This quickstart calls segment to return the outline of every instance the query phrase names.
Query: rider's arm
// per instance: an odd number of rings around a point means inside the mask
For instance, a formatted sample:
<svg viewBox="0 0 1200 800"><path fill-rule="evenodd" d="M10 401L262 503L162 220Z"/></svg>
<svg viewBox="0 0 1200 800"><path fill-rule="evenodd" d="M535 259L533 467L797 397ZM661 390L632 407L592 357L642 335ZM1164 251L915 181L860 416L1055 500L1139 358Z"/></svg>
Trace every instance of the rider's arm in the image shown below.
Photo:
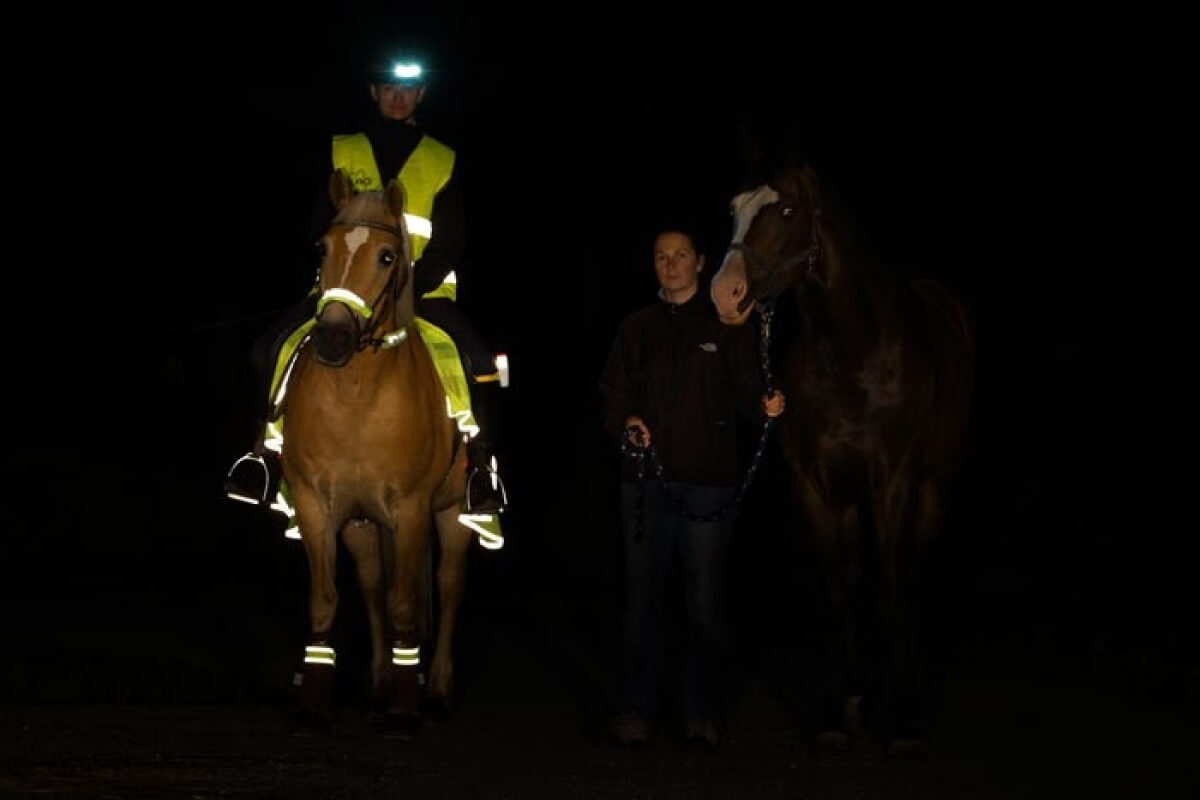
<svg viewBox="0 0 1200 800"><path fill-rule="evenodd" d="M440 285L451 271L455 271L457 279L462 280L462 265L465 246L465 212L457 166L450 178L434 199L431 221L432 225L432 235L414 269L414 291L418 298Z"/></svg>

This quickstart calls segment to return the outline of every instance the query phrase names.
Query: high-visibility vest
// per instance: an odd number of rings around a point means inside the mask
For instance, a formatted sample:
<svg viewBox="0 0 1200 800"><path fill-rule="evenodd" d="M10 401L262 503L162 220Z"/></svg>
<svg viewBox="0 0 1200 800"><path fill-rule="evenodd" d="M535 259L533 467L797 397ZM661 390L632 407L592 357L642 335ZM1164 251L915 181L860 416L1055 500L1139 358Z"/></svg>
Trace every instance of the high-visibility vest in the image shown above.
<svg viewBox="0 0 1200 800"><path fill-rule="evenodd" d="M397 177L405 192L405 220L412 242L414 260L419 258L432 234L432 214L434 199L451 177L455 160L455 153L450 147L427 135L422 135L417 145L402 167ZM333 136L332 146L333 166L347 173L356 192L367 191L380 191L384 188L368 137L362 133ZM452 269L440 285L423 296L427 298L445 297L455 301L457 297L456 276Z"/></svg>

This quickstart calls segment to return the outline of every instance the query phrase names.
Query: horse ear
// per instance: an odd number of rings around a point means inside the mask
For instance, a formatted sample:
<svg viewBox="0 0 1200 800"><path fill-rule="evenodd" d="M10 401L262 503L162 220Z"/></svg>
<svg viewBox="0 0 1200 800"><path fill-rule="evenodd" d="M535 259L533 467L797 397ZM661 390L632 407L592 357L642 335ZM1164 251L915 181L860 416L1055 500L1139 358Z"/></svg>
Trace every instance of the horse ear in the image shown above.
<svg viewBox="0 0 1200 800"><path fill-rule="evenodd" d="M331 174L329 182L330 197L334 207L337 211L341 211L350 201L354 194L353 187L349 177L342 169L336 169Z"/></svg>
<svg viewBox="0 0 1200 800"><path fill-rule="evenodd" d="M389 212L397 219L402 218L406 197L402 186L397 180L393 179L389 181L384 193L386 204Z"/></svg>
<svg viewBox="0 0 1200 800"><path fill-rule="evenodd" d="M802 169L798 172L799 183L805 192L811 205L815 208L820 208L822 204L822 195L820 187L820 182L815 171L810 163L805 163Z"/></svg>

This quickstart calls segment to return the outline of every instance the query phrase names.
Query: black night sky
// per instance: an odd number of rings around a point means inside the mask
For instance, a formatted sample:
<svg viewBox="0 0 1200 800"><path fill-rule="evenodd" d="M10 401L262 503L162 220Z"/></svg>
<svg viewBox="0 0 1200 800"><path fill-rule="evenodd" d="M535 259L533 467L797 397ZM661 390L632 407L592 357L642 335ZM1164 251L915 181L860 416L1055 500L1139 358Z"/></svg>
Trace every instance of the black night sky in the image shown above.
<svg viewBox="0 0 1200 800"><path fill-rule="evenodd" d="M451 6L405 18L403 5L378 3L258 6L217 3L125 10L99 4L45 15L9 37L29 40L6 54L8 410L10 491L0 615L27 636L10 655L34 665L81 606L189 616L207 607L303 616L305 565L268 521L223 504L220 479L250 437L250 345L270 317L307 290L312 274L305 229L313 189L323 180L329 133L349 129L370 110L355 52L394 39L426 42L436 67L421 122L459 152L469 201L468 252L459 299L514 365L501 434L514 504L509 549L488 565L467 604L498 596L497 617L557 606L568 621L607 633L616 599L615 454L599 432L598 374L619 318L652 297L651 236L661 221L686 217L703 223L710 263L719 261L727 231L726 203L745 175L745 139L802 144L849 199L874 248L899 267L934 272L967 296L978 318L979 398L944 591L954 597L956 636L1031 655L1020 666L1062 686L1086 686L1195 719L1200 682L1193 576L1198 552L1188 498L1194 491L1192 250L1169 247L1168 231L1189 229L1176 196L1194 191L1178 155L1186 103L1170 21L1049 20L965 9L868 22L866 10L837 19L812 7L703 11L690 7L492 6L484 13ZM739 609L770 604L786 572L769 550L784 540L766 509L783 484L768 462L744 525ZM87 693L51 690L29 677L1 696L15 704L88 701ZM0 768L22 763L6 746Z"/></svg>

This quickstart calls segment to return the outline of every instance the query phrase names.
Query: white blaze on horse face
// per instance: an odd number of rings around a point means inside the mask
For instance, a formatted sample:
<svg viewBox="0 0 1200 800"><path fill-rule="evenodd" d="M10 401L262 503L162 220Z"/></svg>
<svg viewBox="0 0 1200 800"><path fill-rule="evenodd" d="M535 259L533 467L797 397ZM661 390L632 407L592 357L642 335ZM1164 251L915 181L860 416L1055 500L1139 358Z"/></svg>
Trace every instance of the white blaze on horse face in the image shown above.
<svg viewBox="0 0 1200 800"><path fill-rule="evenodd" d="M370 233L365 227L354 227L344 235L343 240L347 250L347 254L344 271L339 281L343 285L348 281L350 267L353 263L356 251L368 240Z"/></svg>
<svg viewBox="0 0 1200 800"><path fill-rule="evenodd" d="M730 207L735 223L732 240L721 267L713 278L710 287L710 295L723 324L741 325L748 319L753 306L749 304L739 310L739 304L745 303L749 286L746 261L743 252L736 246L743 244L752 222L761 209L779 199L779 194L765 184L751 191L740 193L732 199Z"/></svg>
<svg viewBox="0 0 1200 800"><path fill-rule="evenodd" d="M779 194L767 185L762 185L753 190L739 194L732 200L732 208L735 219L735 228L732 241L735 244L743 244L752 222L762 208L779 200Z"/></svg>

